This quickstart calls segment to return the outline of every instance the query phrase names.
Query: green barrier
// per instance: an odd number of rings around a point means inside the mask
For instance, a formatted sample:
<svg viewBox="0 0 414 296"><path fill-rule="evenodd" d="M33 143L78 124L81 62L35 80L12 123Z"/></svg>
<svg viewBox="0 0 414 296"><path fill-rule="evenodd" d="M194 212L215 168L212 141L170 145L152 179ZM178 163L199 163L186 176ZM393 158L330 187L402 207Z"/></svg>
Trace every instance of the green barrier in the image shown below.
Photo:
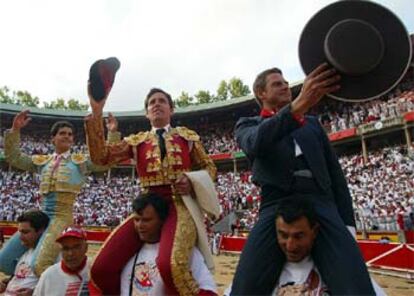
<svg viewBox="0 0 414 296"><path fill-rule="evenodd" d="M240 151L241 152L237 152L233 153L233 157L236 158L245 158L246 156L244 152Z"/></svg>

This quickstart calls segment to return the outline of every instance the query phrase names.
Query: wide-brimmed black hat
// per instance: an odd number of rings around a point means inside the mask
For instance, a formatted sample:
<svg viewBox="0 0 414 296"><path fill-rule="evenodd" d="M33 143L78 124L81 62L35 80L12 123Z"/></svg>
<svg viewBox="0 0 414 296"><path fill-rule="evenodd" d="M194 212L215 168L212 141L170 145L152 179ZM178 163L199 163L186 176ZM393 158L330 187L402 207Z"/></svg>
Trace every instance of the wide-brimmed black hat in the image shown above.
<svg viewBox="0 0 414 296"><path fill-rule="evenodd" d="M120 67L120 63L118 59L114 57L110 57L110 58L98 60L92 64L89 73L89 90L91 95L94 100L99 101L103 100L107 96L111 89L113 85L115 79L115 75L117 71Z"/></svg>
<svg viewBox="0 0 414 296"><path fill-rule="evenodd" d="M307 75L324 61L335 67L341 76L340 89L328 95L333 98L346 101L364 101L378 97L386 93L398 84L410 65L412 50L410 37L404 26L398 17L385 7L369 1L359 0L342 0L334 3L323 8L312 17L305 27L301 35L299 45L299 57L303 70Z"/></svg>

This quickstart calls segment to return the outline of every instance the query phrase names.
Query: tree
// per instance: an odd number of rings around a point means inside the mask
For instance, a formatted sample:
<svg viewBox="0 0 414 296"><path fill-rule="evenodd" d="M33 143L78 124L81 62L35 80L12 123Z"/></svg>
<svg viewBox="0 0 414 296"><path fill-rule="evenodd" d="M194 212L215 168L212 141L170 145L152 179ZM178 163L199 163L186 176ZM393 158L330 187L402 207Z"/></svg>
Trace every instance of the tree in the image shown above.
<svg viewBox="0 0 414 296"><path fill-rule="evenodd" d="M174 100L176 106L179 107L185 107L193 104L194 98L190 96L187 92L182 91L180 95L177 99Z"/></svg>
<svg viewBox="0 0 414 296"><path fill-rule="evenodd" d="M2 86L4 87L0 88L0 103L12 104L16 104L14 97L9 94L10 90L7 86Z"/></svg>
<svg viewBox="0 0 414 296"><path fill-rule="evenodd" d="M66 102L64 98L57 98L56 100L49 102L51 103L44 102L44 108L51 109L71 110L87 110L89 106L88 104L82 104L80 101L73 98L69 99L66 104Z"/></svg>
<svg viewBox="0 0 414 296"><path fill-rule="evenodd" d="M60 109L64 110L66 109L65 100L62 98L57 98L56 100L49 102L51 103L44 102L44 108L51 109Z"/></svg>
<svg viewBox="0 0 414 296"><path fill-rule="evenodd" d="M83 104L79 101L75 99L72 98L68 100L67 105L67 109L72 110L84 110L84 111L88 110L89 105L87 104Z"/></svg>
<svg viewBox="0 0 414 296"><path fill-rule="evenodd" d="M195 93L195 97L197 100L197 104L202 104L209 103L213 101L213 97L210 93L209 91L200 90L196 95Z"/></svg>
<svg viewBox="0 0 414 296"><path fill-rule="evenodd" d="M219 85L218 89L217 90L217 95L215 98L216 101L222 101L227 100L229 91L229 87L226 81L224 80L222 80Z"/></svg>
<svg viewBox="0 0 414 296"><path fill-rule="evenodd" d="M228 86L231 97L232 98L242 97L250 94L250 90L248 86L244 84L240 78L234 77L231 79L230 80Z"/></svg>
<svg viewBox="0 0 414 296"><path fill-rule="evenodd" d="M27 107L38 107L40 101L38 97L34 97L27 91L18 91L14 93L15 95L15 100L16 104Z"/></svg>

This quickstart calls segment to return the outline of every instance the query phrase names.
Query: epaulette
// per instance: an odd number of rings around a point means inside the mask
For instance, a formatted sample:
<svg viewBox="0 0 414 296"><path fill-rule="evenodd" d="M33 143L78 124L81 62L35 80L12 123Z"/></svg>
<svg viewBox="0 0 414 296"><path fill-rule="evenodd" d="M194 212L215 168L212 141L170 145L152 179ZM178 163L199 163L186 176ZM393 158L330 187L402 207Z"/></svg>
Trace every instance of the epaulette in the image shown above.
<svg viewBox="0 0 414 296"><path fill-rule="evenodd" d="M175 128L178 134L188 141L199 141L200 139L199 135L194 131L185 127L177 127Z"/></svg>
<svg viewBox="0 0 414 296"><path fill-rule="evenodd" d="M73 163L77 164L81 164L87 161L87 156L85 154L79 153L75 153L71 155L71 160L72 158Z"/></svg>
<svg viewBox="0 0 414 296"><path fill-rule="evenodd" d="M33 163L40 166L45 164L52 159L52 155L33 155L32 158Z"/></svg>
<svg viewBox="0 0 414 296"><path fill-rule="evenodd" d="M136 146L143 142L148 138L149 132L150 131L145 131L147 132L140 132L136 134L133 134L129 136L124 138L124 139L128 144L132 146Z"/></svg>

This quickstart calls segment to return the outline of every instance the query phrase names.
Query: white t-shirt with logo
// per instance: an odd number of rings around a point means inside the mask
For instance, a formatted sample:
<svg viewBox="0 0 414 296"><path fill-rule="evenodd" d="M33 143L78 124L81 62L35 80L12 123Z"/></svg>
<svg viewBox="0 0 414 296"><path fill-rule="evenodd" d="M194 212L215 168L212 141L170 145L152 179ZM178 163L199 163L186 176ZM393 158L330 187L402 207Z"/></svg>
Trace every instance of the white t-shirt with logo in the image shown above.
<svg viewBox="0 0 414 296"><path fill-rule="evenodd" d="M299 292L304 289L309 281L309 275L313 272L318 281L318 285L312 290L307 289L306 295L313 295L317 296L322 295L331 295L326 285L323 281L311 257L306 257L301 261L296 263L292 262L286 262L283 269L273 295L304 295L297 292ZM387 296L383 290L376 282L372 277L371 280L376 296Z"/></svg>
<svg viewBox="0 0 414 296"><path fill-rule="evenodd" d="M32 296L62 296L89 295L84 293L88 290L89 274L90 267L89 269L90 262L88 261L84 268L80 271L78 275L69 274L63 271L61 267L61 262L56 263L45 270L41 276L34 292Z"/></svg>
<svg viewBox="0 0 414 296"><path fill-rule="evenodd" d="M284 267L279 278L279 280L274 292L274 295L300 295L300 292L306 289L306 292L310 295L322 295L326 293L328 289L325 284L322 280L320 275L313 261L310 257L305 257L302 261L298 262L286 262ZM317 284L311 291L307 286L311 280L312 276Z"/></svg>
<svg viewBox="0 0 414 296"><path fill-rule="evenodd" d="M135 254L128 262L123 269L121 276L121 295L130 295L131 278L133 270L133 266L135 261L135 272L133 279L134 290L139 292L133 295L144 295L148 296L152 295L157 296L165 295L165 287L156 264L155 260L158 255L159 243L153 244L144 244L139 253L137 259ZM212 291L217 293L217 288L212 275L205 264L203 256L197 248L194 248L190 262L192 275L198 284L200 289Z"/></svg>
<svg viewBox="0 0 414 296"><path fill-rule="evenodd" d="M16 266L14 275L8 284L4 296L12 296L16 295L16 291L20 289L25 288L34 289L39 279L34 273L30 265L33 259L34 249L29 249L21 256Z"/></svg>

